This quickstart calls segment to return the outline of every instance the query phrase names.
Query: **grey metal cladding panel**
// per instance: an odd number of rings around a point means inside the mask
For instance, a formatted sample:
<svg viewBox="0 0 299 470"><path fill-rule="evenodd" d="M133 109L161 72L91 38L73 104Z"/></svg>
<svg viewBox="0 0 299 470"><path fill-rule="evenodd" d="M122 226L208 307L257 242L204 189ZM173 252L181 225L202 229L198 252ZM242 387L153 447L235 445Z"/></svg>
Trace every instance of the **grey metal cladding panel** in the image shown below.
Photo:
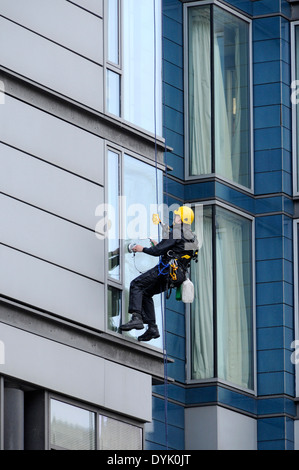
<svg viewBox="0 0 299 470"><path fill-rule="evenodd" d="M93 231L98 220L95 216L96 207L100 204L104 202L104 192L103 187L75 175L15 149L4 144L0 144L0 191L28 203L88 228Z"/></svg>
<svg viewBox="0 0 299 470"><path fill-rule="evenodd" d="M98 111L103 111L103 67L72 52L6 19L0 17L0 62L2 66L19 74L50 89Z"/></svg>
<svg viewBox="0 0 299 470"><path fill-rule="evenodd" d="M27 253L75 272L92 278L98 281L104 281L104 241L98 239L93 231L86 229L40 210L26 204L4 195L0 195L0 212L1 216L0 235L0 242Z"/></svg>
<svg viewBox="0 0 299 470"><path fill-rule="evenodd" d="M0 140L19 149L29 153L98 183L104 184L104 143L102 139L90 133L25 103L6 95L5 98L5 105L0 106Z"/></svg>
<svg viewBox="0 0 299 470"><path fill-rule="evenodd" d="M67 0L79 6L80 6L93 13L102 17L103 15L103 0Z"/></svg>
<svg viewBox="0 0 299 470"><path fill-rule="evenodd" d="M5 324L1 324L0 338L5 348L5 363L0 365L0 374L11 376L53 391L67 395L144 421L152 421L152 380L151 376L129 367L106 360L94 354L87 353L75 347L70 347L56 341L51 340ZM138 390L138 399L132 399L136 394Z"/></svg>
<svg viewBox="0 0 299 470"><path fill-rule="evenodd" d="M104 311L105 305L104 288L103 284L92 280L36 258L0 244L0 294L10 297L14 299L48 311L70 320L92 327L103 330L104 326Z"/></svg>
<svg viewBox="0 0 299 470"><path fill-rule="evenodd" d="M25 0L1 0L0 14L34 31L51 40L100 64L103 64L103 20L76 6L66 1L58 0Z"/></svg>

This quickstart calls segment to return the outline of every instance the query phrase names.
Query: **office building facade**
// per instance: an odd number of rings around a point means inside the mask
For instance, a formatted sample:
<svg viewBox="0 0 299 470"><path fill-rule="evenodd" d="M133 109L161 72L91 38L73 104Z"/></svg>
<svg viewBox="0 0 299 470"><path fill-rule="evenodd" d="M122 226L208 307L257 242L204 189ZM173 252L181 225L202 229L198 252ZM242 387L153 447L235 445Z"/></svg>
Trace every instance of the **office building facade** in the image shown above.
<svg viewBox="0 0 299 470"><path fill-rule="evenodd" d="M0 117L1 121L0 180L1 221L0 236L0 449L124 449L128 450L263 449L298 449L299 443L297 414L298 284L298 133L297 129L299 2L288 0L71 0L27 0L25 9L18 0L0 0ZM170 225L174 208L189 204L196 213L192 228L199 239L198 262L192 264L190 274L196 293L191 305L164 295L154 298L160 337L147 343L138 341L139 331L121 332L119 326L128 320L129 281L158 262L151 256L130 253L127 246L133 242L149 246L149 238L160 239L160 230L151 217L156 212Z"/></svg>

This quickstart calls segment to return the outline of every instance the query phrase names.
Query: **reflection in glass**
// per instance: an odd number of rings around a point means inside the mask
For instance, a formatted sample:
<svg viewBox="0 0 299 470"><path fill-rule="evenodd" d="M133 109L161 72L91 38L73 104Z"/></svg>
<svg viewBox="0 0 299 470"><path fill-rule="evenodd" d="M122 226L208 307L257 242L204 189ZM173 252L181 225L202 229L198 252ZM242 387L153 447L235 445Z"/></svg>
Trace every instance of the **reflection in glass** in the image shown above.
<svg viewBox="0 0 299 470"><path fill-rule="evenodd" d="M126 295L125 312L128 311L128 298L130 282L140 274L155 266L158 262L158 258L141 253L137 253L135 257L127 251L127 247L130 242L138 243L144 246L150 246L149 238L159 241L159 226L153 224L152 219L152 214L157 212L157 205L156 201L158 192L158 206L162 205L162 170L157 170L152 166L125 154L124 159L124 193L126 197L126 216L125 225L123 233L126 234L125 259L125 291ZM155 306L157 322L159 328L162 333L162 301L161 296L157 295L153 298ZM162 336L158 339L152 340L155 345L161 347ZM130 316L126 313L124 323L129 320ZM135 335L137 331L133 330L128 335ZM142 335L143 331L139 331L137 336ZM162 219L163 214L159 215ZM157 192L156 189L156 181L157 183Z"/></svg>
<svg viewBox="0 0 299 470"><path fill-rule="evenodd" d="M197 235L200 241L199 235L202 229L202 245L198 253L198 263L191 263L191 276L194 286L195 291L194 300L191 306L191 363L192 367L191 374L191 379L197 379L210 378L214 376L214 341L213 318L213 266L212 243L212 210L210 206L205 206L203 210L203 219L195 217L192 229ZM198 226L203 221L203 227Z"/></svg>
<svg viewBox="0 0 299 470"><path fill-rule="evenodd" d="M121 297L122 291L110 286L108 286L108 328L113 331L118 331L121 321Z"/></svg>
<svg viewBox="0 0 299 470"><path fill-rule="evenodd" d="M119 9L118 0L110 0L107 2L108 6L108 61L109 61L115 64L119 64Z"/></svg>
<svg viewBox="0 0 299 470"><path fill-rule="evenodd" d="M107 72L107 108L108 112L117 116L120 116L120 75L108 69Z"/></svg>
<svg viewBox="0 0 299 470"><path fill-rule="evenodd" d="M253 388L253 353L252 336L253 332L252 323L252 272L251 268L252 256L251 221L221 208L217 208L216 215L216 266L217 277L216 281L217 291L217 330L218 336L217 340L218 358L218 377L248 389Z"/></svg>
<svg viewBox="0 0 299 470"><path fill-rule="evenodd" d="M57 400L51 399L50 434L50 446L59 447L70 450L95 450L95 414L89 411Z"/></svg>
<svg viewBox="0 0 299 470"><path fill-rule="evenodd" d="M202 175L214 172L229 180L246 187L251 187L250 142L250 102L249 69L249 24L245 21L214 5L206 5L189 8L189 52L189 167L190 175ZM213 25L210 17L213 10ZM211 53L213 55L211 68Z"/></svg>
<svg viewBox="0 0 299 470"><path fill-rule="evenodd" d="M100 444L99 446L100 450L142 450L142 429L136 426L105 416L99 415L99 432Z"/></svg>
<svg viewBox="0 0 299 470"><path fill-rule="evenodd" d="M250 187L250 159L249 155L250 145L249 139L250 131L249 108L249 46L249 27L248 23L219 8L214 7L214 70L215 130L215 156L216 172L226 178L244 186Z"/></svg>
<svg viewBox="0 0 299 470"><path fill-rule="evenodd" d="M217 377L246 389L253 389L254 385L253 356L253 331L252 274L252 241L251 220L217 206L204 206L203 217L203 242L198 254L198 263L192 265L191 275L195 290L195 297L190 309L190 319L191 379L196 380ZM196 218L193 230L198 233L199 229ZM214 370L215 358L217 370ZM217 351L216 358L213 351Z"/></svg>
<svg viewBox="0 0 299 470"><path fill-rule="evenodd" d="M108 149L108 156L107 160L108 170L108 219L109 223L108 240L108 249L109 277L118 280L120 279L120 245L119 241L120 237L119 220L119 195L120 191L119 164L119 154Z"/></svg>
<svg viewBox="0 0 299 470"><path fill-rule="evenodd" d="M141 0L126 0L124 3L123 39L124 43L123 51L124 109L124 118L128 121L153 133L156 129L158 135L162 135L162 79L161 66L162 62L161 43L161 0ZM156 10L154 13L154 5L156 5Z"/></svg>
<svg viewBox="0 0 299 470"><path fill-rule="evenodd" d="M211 25L210 12L210 5L193 8L189 8L189 25L188 29L189 33L189 93L188 97L189 111L189 155L190 175L195 175L208 174L212 172L211 128L211 64L210 55L211 51L210 36Z"/></svg>

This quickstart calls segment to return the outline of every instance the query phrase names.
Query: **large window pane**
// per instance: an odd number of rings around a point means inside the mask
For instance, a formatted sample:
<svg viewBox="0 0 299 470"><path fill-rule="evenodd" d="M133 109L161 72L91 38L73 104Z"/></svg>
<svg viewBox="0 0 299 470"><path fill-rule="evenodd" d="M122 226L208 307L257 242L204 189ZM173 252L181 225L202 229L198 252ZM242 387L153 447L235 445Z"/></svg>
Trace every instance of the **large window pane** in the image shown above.
<svg viewBox="0 0 299 470"><path fill-rule="evenodd" d="M199 235L202 229L202 245L198 253L198 263L191 263L191 277L194 284L195 293L193 302L191 305L191 360L192 367L191 374L191 379L199 379L210 378L214 376L214 358L213 315L213 264L212 241L212 208L205 206L203 212L203 218L196 217L196 210L194 225L192 229L196 234L199 241L201 239ZM203 227L198 226L202 223Z"/></svg>
<svg viewBox="0 0 299 470"><path fill-rule="evenodd" d="M210 60L211 48L210 40L211 30L210 5L189 9L189 96L188 102L189 106L189 155L190 175L197 175L208 174L212 172L212 152L211 148L212 144L211 131L211 58Z"/></svg>
<svg viewBox="0 0 299 470"><path fill-rule="evenodd" d="M100 442L99 446L100 450L142 450L142 429L136 426L105 416L99 416L99 432Z"/></svg>
<svg viewBox="0 0 299 470"><path fill-rule="evenodd" d="M141 127L153 133L156 129L158 135L162 135L162 105L161 88L162 90L161 74L161 0L126 0L124 3L123 14L123 64L124 96L124 118L137 126ZM154 13L154 5L156 5L156 10Z"/></svg>
<svg viewBox="0 0 299 470"><path fill-rule="evenodd" d="M119 217L120 219L119 206L120 185L119 168L119 154L108 149L107 161L108 171L108 218L109 222L108 249L109 277L118 280L120 279L120 244L119 240L120 238Z"/></svg>
<svg viewBox="0 0 299 470"><path fill-rule="evenodd" d="M190 310L190 323L191 379L197 380L217 377L243 388L252 389L254 385L253 366L253 332L252 277L252 235L251 220L217 206L204 206L202 244L199 250L198 263L192 265L191 274L195 289L195 298ZM194 231L200 231L195 218Z"/></svg>
<svg viewBox="0 0 299 470"><path fill-rule="evenodd" d="M130 242L134 242L146 246L150 246L148 238L151 238L158 241L159 237L158 230L158 226L153 224L152 219L152 214L157 212L157 201L160 208L162 204L162 170L157 170L153 167L128 155L124 155L124 177L125 211L126 217L124 221L125 226L123 232L126 236L125 245L125 298L126 296L125 308L126 316L125 321L129 321L128 310L128 295L131 280L154 266L158 263L158 258L141 253L137 253L135 257L127 251L127 247ZM160 331L162 331L162 301L161 296L157 295L154 298L157 321ZM161 347L162 336L158 339L152 340L156 346ZM136 335L135 329L130 332L125 334ZM142 334L139 330L138 336Z"/></svg>
<svg viewBox="0 0 299 470"><path fill-rule="evenodd" d="M120 112L121 107L120 100L121 100L120 93L120 74L116 73L111 70L107 70L107 110L108 112L117 116L120 116Z"/></svg>
<svg viewBox="0 0 299 470"><path fill-rule="evenodd" d="M95 414L87 410L56 400L52 399L50 403L51 408L50 425L50 445L56 447L71 450L95 450Z"/></svg>
<svg viewBox="0 0 299 470"><path fill-rule="evenodd" d="M188 123L189 129L189 174L194 176L215 173L237 184L251 188L250 109L249 56L249 23L214 5L206 5L188 8L188 26L189 36L188 51L189 65L188 72L189 76L188 83L189 95L188 99L189 113Z"/></svg>
<svg viewBox="0 0 299 470"><path fill-rule="evenodd" d="M218 366L218 377L246 388L253 388L253 382L252 313L252 273L251 269L252 257L251 221L223 209L217 207L216 216L216 266L217 275L216 279L217 293L217 334Z"/></svg>
<svg viewBox="0 0 299 470"><path fill-rule="evenodd" d="M244 186L250 187L250 163L249 153L250 149L249 140L250 131L249 108L249 72L248 39L249 27L248 23L219 8L214 7L214 97L215 107L214 111L215 121L215 158L216 172L226 178Z"/></svg>
<svg viewBox="0 0 299 470"><path fill-rule="evenodd" d="M108 6L108 60L115 64L119 64L119 0L110 0L107 2Z"/></svg>
<svg viewBox="0 0 299 470"><path fill-rule="evenodd" d="M121 311L122 301L121 303L122 295L122 291L113 287L109 286L108 289L108 326L110 330L114 331L118 331L118 329L121 323Z"/></svg>

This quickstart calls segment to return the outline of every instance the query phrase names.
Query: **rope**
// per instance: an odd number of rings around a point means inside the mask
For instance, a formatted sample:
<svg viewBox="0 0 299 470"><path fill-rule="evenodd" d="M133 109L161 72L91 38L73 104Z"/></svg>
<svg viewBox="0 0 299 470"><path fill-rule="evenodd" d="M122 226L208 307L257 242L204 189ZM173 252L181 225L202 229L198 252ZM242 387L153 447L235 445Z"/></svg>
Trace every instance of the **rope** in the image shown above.
<svg viewBox="0 0 299 470"><path fill-rule="evenodd" d="M161 291L161 307L162 325L163 351L164 373L164 403L165 425L165 434L166 448L168 451L168 391L167 368L167 341L166 318L166 305L163 305L163 296ZM154 123L155 145L155 162L156 184L156 194L157 214L158 212L159 199L158 184L158 176L157 153L157 115L156 105L157 107L156 98L157 100L156 91L157 93L156 86L156 72L157 74L156 65L157 58L156 53L156 0L153 0L154 6ZM159 274L168 274L163 272L167 266L168 269L169 265L165 265L160 258L159 269L161 262L164 266ZM160 241L160 227L158 224L158 241ZM166 154L166 138L165 140L165 156ZM167 164L166 166L166 182L167 180Z"/></svg>

